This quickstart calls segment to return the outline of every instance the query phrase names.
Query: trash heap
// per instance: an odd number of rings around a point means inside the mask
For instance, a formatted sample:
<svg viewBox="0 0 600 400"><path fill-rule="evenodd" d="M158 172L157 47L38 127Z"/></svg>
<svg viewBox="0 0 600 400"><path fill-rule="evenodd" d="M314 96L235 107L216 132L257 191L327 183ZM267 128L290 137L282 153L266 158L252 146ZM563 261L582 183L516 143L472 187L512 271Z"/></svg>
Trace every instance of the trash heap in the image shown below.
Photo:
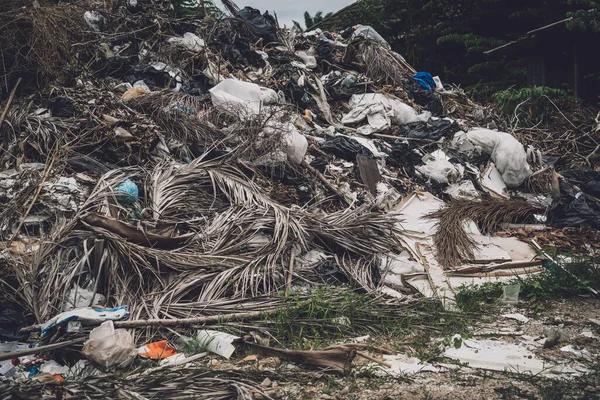
<svg viewBox="0 0 600 400"><path fill-rule="evenodd" d="M597 172L583 168L554 171L553 158L519 142L492 109L472 102L461 90L426 72L417 72L370 27L357 25L342 33L315 31L300 33L278 28L275 17L225 1L227 14L176 18L169 7L143 1L109 2L105 9L73 4L18 9L0 14L4 67L0 189L0 263L7 322L0 332L4 340L26 340L31 331L39 346L68 346L100 369L123 367L137 357L163 358L171 344L150 339L173 337L166 327L215 326L220 322L246 320L268 329L268 315L278 312L291 295L308 302L313 288L332 284L332 303L345 292L359 291L373 296L372 312L391 318L420 310L423 297L440 299L450 309L455 285L508 275L503 272L530 273L543 269L539 249L509 233L511 228L547 229L543 223L561 228L600 227ZM224 324L236 337L209 330L198 331L197 336L215 338L226 348L237 340L268 349L268 344L242 338L249 331L239 322ZM244 381L233 388L217 378L204 377L202 382L242 396L259 389ZM347 372L348 364L334 363L330 354L312 361L307 364ZM37 375L24 363L5 367L18 377ZM45 363L41 373L66 374L69 368ZM329 351L346 361L356 355L346 348ZM36 354L36 350L13 342L9 351ZM191 361L173 349L171 364ZM336 329L353 330L350 323L335 321ZM141 392L143 384L150 374L136 381Z"/></svg>

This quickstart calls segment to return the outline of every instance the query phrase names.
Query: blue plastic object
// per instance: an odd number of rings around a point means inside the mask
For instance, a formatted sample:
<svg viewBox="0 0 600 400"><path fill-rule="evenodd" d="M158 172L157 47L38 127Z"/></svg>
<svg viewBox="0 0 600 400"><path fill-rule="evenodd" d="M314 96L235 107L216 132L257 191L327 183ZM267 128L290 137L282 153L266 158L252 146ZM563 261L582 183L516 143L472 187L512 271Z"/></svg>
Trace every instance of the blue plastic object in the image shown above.
<svg viewBox="0 0 600 400"><path fill-rule="evenodd" d="M137 199L139 193L137 185L129 179L128 179L117 186L115 190L117 193L117 200L122 203L129 204L133 204Z"/></svg>
<svg viewBox="0 0 600 400"><path fill-rule="evenodd" d="M423 88L427 90L431 90L435 88L436 86L435 82L433 79L432 75L428 72L418 72L413 75L413 77Z"/></svg>

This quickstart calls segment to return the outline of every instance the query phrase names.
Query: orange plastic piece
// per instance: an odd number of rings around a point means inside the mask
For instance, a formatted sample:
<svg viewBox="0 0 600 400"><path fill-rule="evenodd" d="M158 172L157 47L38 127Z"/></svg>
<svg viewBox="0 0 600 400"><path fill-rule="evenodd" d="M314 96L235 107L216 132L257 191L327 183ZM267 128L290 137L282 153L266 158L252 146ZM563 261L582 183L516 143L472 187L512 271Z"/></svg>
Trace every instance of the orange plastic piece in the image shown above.
<svg viewBox="0 0 600 400"><path fill-rule="evenodd" d="M138 350L138 355L145 358L158 359L164 359L179 353L177 350L170 346L169 346L167 340L162 340L164 341L160 341L147 344Z"/></svg>

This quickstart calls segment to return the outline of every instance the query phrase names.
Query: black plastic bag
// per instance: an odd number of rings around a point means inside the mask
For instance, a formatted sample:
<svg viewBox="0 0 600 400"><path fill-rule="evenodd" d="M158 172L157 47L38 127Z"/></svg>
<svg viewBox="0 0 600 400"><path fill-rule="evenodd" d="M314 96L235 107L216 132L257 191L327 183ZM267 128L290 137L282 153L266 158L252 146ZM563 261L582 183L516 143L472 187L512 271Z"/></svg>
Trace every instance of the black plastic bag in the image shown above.
<svg viewBox="0 0 600 400"><path fill-rule="evenodd" d="M181 88L184 93L192 95L200 95L207 94L209 89L214 86L212 80L202 73L192 76L190 80L184 83Z"/></svg>
<svg viewBox="0 0 600 400"><path fill-rule="evenodd" d="M412 96L417 104L425 108L423 109L431 112L433 116L439 117L439 116L443 115L443 106L439 97L434 91L427 90L422 87L415 79L411 78L405 81L405 87Z"/></svg>
<svg viewBox="0 0 600 400"><path fill-rule="evenodd" d="M372 152L357 141L351 138L344 136L336 136L321 144L320 149L326 153L330 153L338 157L352 162L356 162L356 156L359 154L370 157L373 157Z"/></svg>
<svg viewBox="0 0 600 400"><path fill-rule="evenodd" d="M567 170L563 170L558 173L568 179L569 183L576 185L585 193L596 198L600 198L600 174L588 168L582 167Z"/></svg>
<svg viewBox="0 0 600 400"><path fill-rule="evenodd" d="M430 120L426 122L420 121L402 125L400 125L397 131L397 136L419 139L428 139L436 141L443 137L450 137L460 130L459 126L456 122L445 119L438 119L436 120Z"/></svg>
<svg viewBox="0 0 600 400"><path fill-rule="evenodd" d="M595 229L600 229L600 203L583 192L579 192L571 185L561 179L559 182L560 186L560 198L553 201L549 209L547 221L550 226L559 227L591 227Z"/></svg>
<svg viewBox="0 0 600 400"><path fill-rule="evenodd" d="M415 152L410 144L403 142L397 142L392 145L392 149L389 155L388 159L390 163L396 166L401 167L407 167L411 168L411 171L414 170L414 165L421 165L421 156Z"/></svg>
<svg viewBox="0 0 600 400"><path fill-rule="evenodd" d="M316 157L310 164L310 166L314 168L323 174L326 170L327 165L328 167L329 162L325 157Z"/></svg>
<svg viewBox="0 0 600 400"><path fill-rule="evenodd" d="M239 16L246 21L249 30L256 36L264 39L268 43L279 42L277 35L277 29L276 22L273 17L266 12L262 16L259 10L246 6L245 8L239 11Z"/></svg>

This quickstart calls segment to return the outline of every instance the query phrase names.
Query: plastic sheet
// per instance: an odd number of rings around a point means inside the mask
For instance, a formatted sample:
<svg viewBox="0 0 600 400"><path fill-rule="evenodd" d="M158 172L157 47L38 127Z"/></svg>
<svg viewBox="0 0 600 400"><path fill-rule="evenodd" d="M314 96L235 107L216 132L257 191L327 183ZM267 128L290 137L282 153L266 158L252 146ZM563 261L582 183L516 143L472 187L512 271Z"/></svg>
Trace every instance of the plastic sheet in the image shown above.
<svg viewBox="0 0 600 400"><path fill-rule="evenodd" d="M336 157L344 159L348 161L355 162L358 154L370 157L373 157L372 152L355 140L346 136L340 135L329 139L320 146L320 148L323 152L334 154Z"/></svg>
<svg viewBox="0 0 600 400"><path fill-rule="evenodd" d="M259 10L248 6L239 11L239 16L246 21L249 31L259 37L264 39L267 43L278 42L277 33L277 27L274 18L266 12L262 15L261 15Z"/></svg>
<svg viewBox="0 0 600 400"><path fill-rule="evenodd" d="M433 119L433 118L427 121L420 121L402 125L398 129L396 133L398 136L419 139L427 139L436 141L444 137L450 137L460 130L459 125L454 121L446 118L438 119Z"/></svg>

